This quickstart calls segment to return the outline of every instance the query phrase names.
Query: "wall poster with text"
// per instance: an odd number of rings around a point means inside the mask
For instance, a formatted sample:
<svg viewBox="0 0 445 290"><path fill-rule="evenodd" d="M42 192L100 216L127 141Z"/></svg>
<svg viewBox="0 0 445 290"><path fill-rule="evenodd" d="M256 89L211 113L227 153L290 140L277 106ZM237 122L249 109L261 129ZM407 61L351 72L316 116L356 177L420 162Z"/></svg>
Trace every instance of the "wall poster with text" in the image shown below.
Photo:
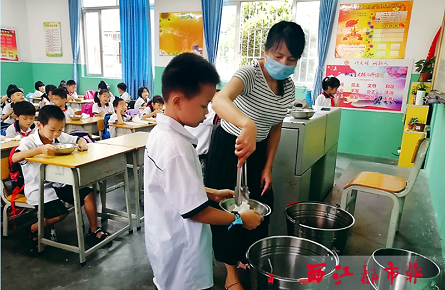
<svg viewBox="0 0 445 290"><path fill-rule="evenodd" d="M365 58L388 59L404 59L407 38L411 15L413 1L397 1L393 2L361 3L359 4L340 4L335 53L335 58Z"/></svg>
<svg viewBox="0 0 445 290"><path fill-rule="evenodd" d="M9 29L1 28L1 60L14 61L18 61L18 53L17 44L16 31L11 29Z"/></svg>
<svg viewBox="0 0 445 290"><path fill-rule="evenodd" d="M159 44L160 56L177 55L186 52L193 52L202 55L203 49L203 31L202 12L182 12L160 13L159 18Z"/></svg>
<svg viewBox="0 0 445 290"><path fill-rule="evenodd" d="M44 22L45 41L46 51L46 56L51 57L58 57L62 56L62 48L61 29L60 22Z"/></svg>
<svg viewBox="0 0 445 290"><path fill-rule="evenodd" d="M337 97L339 97L340 107L349 109L368 110L395 112L405 112L410 80L410 74L412 67L413 60L389 60L365 59L361 60L351 59L349 60L338 60L336 64L329 64L326 68L326 76L334 76L340 80L340 86L337 92Z"/></svg>

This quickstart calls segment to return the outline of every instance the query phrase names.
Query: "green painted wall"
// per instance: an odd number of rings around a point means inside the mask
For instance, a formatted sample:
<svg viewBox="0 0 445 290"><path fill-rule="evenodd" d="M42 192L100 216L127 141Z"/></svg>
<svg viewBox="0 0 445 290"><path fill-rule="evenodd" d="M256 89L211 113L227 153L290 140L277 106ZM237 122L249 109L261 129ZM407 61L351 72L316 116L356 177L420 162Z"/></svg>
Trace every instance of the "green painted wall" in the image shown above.
<svg viewBox="0 0 445 290"><path fill-rule="evenodd" d="M0 66L1 72L1 88L0 95L5 95L7 88L9 84L15 84L19 87L24 89L26 93L27 92L34 92L34 85L35 81L32 81L32 67L30 63L14 62L6 62L2 61Z"/></svg>
<svg viewBox="0 0 445 290"><path fill-rule="evenodd" d="M162 95L162 84L161 80L162 78L162 74L165 69L165 67L161 67L155 66L154 69L155 69L155 73L154 84L153 83L154 89L154 94L152 95Z"/></svg>
<svg viewBox="0 0 445 290"><path fill-rule="evenodd" d="M445 204L445 177L444 179L445 173L444 167L445 161L444 147L445 141L445 106L440 104L434 105L431 126L431 141L426 166L425 170L427 174L429 188L431 196L431 202L434 210L439 232L441 238L443 255L445 258L445 212L443 208Z"/></svg>

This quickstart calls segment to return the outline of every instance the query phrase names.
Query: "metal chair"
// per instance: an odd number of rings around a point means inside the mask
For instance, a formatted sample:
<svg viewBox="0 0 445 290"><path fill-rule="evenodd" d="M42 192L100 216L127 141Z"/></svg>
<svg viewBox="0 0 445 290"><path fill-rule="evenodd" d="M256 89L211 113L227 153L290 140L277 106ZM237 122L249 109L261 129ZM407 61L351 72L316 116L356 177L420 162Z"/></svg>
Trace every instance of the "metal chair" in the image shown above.
<svg viewBox="0 0 445 290"><path fill-rule="evenodd" d="M387 238L386 247L390 249L393 245L396 231L398 231L403 210L406 195L412 190L426 156L430 140L425 138L419 141L413 155L414 164L409 176L408 181L401 177L372 172L361 172L348 184L344 188L341 198L341 208L347 210L354 216L355 206L358 191L385 196L391 198L393 202L393 208L391 214Z"/></svg>

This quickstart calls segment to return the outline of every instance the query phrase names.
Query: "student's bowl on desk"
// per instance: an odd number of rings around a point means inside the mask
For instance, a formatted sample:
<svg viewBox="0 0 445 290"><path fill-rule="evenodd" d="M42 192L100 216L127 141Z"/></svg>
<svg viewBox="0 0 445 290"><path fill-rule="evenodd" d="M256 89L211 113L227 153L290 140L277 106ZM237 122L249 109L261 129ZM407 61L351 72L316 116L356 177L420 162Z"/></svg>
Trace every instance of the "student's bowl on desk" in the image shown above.
<svg viewBox="0 0 445 290"><path fill-rule="evenodd" d="M69 118L73 121L76 121L81 120L82 116L80 115L74 115L76 116L72 116Z"/></svg>
<svg viewBox="0 0 445 290"><path fill-rule="evenodd" d="M77 144L69 143L60 143L54 145L55 149L55 155L66 155L71 153L77 148Z"/></svg>

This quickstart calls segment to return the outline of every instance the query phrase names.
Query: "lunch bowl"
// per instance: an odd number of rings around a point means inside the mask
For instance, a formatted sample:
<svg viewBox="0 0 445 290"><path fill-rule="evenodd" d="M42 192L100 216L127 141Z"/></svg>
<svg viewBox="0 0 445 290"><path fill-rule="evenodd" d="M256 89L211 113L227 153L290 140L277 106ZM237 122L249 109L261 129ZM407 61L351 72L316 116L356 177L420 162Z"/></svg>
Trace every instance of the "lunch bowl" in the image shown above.
<svg viewBox="0 0 445 290"><path fill-rule="evenodd" d="M315 113L315 111L311 109L293 109L295 110L290 110L290 113L293 118L300 119L307 119L312 117Z"/></svg>
<svg viewBox="0 0 445 290"><path fill-rule="evenodd" d="M76 121L81 120L82 116L78 115L74 115L76 116L71 116L70 119L74 121Z"/></svg>
<svg viewBox="0 0 445 290"><path fill-rule="evenodd" d="M260 215L264 217L270 215L271 213L271 208L267 205L260 202L252 199L248 199L248 203L250 207L250 209L256 210L259 214ZM222 209L228 212L232 212L235 206L235 200L234 198L231 198L227 199L221 200L219 204Z"/></svg>
<svg viewBox="0 0 445 290"><path fill-rule="evenodd" d="M77 148L77 144L69 143L60 143L58 144L54 144L55 150L55 155L66 155L71 153Z"/></svg>

